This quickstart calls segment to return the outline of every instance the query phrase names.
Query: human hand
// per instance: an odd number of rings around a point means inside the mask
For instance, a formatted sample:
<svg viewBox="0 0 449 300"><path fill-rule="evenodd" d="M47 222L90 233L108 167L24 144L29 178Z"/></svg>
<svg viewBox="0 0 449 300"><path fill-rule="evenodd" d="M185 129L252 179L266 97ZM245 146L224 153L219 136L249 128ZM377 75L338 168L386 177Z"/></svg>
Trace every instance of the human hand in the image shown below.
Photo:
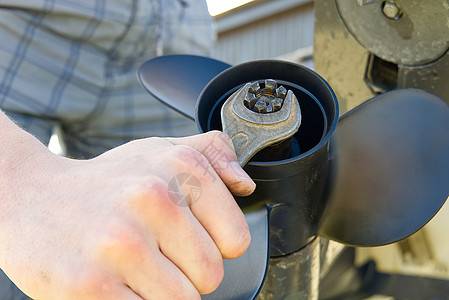
<svg viewBox="0 0 449 300"><path fill-rule="evenodd" d="M90 160L74 160L57 156L37 147L30 156L8 172L8 184L0 187L0 266L15 283L33 299L200 299L199 294L209 293L217 288L223 277L222 258L234 258L243 254L250 242L250 234L244 216L231 195L248 195L255 189L254 183L238 165L231 141L221 132L210 133L177 139L150 138L131 142ZM189 186L175 180L188 178L196 193L191 193Z"/></svg>

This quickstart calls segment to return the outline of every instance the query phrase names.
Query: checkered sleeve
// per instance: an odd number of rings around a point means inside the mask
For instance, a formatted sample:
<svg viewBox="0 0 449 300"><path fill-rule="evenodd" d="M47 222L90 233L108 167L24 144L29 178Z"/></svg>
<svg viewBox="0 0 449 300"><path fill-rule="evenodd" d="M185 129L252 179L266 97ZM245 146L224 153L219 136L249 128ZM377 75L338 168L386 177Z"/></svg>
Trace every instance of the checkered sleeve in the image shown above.
<svg viewBox="0 0 449 300"><path fill-rule="evenodd" d="M0 45L0 107L22 121L21 125L31 132L51 132L50 128L57 124L62 127L65 141L77 152L92 156L134 138L149 136L172 136L196 133L194 124L161 105L143 90L136 78L136 71L142 62L159 54L185 53L207 55L212 48L213 38L212 22L207 10L207 6L203 0L82 0L0 0L0 35L3 41ZM49 140L46 136L41 138L45 142Z"/></svg>

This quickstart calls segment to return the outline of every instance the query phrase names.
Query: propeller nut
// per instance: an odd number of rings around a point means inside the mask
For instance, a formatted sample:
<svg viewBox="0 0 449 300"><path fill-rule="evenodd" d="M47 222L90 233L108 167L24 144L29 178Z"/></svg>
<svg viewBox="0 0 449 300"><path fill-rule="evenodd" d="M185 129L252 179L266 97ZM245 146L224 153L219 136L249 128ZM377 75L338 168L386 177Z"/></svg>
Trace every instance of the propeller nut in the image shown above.
<svg viewBox="0 0 449 300"><path fill-rule="evenodd" d="M243 101L246 108L258 113L270 113L278 111L282 108L283 102L285 98L287 93L287 89L282 86L278 86L277 81L270 79L266 79L263 83L257 82L252 83L248 89L248 91Z"/></svg>

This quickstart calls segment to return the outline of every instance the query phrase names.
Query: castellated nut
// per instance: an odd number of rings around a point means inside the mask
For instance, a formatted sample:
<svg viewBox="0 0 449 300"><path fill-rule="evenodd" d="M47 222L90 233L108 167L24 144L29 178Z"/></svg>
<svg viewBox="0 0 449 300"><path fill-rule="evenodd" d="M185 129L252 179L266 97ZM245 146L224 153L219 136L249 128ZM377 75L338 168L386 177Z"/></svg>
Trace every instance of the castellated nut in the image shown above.
<svg viewBox="0 0 449 300"><path fill-rule="evenodd" d="M258 113L270 113L278 111L282 108L283 102L287 94L288 90L283 86L278 86L278 84L275 80L267 79L262 82L254 82L249 85L248 91L244 98L244 105L249 109Z"/></svg>

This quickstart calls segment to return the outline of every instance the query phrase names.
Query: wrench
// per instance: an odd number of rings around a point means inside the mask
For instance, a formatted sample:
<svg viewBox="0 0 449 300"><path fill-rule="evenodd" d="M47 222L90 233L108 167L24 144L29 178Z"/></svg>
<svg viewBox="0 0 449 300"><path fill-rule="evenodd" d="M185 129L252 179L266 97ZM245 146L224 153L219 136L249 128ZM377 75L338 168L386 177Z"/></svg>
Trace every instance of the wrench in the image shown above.
<svg viewBox="0 0 449 300"><path fill-rule="evenodd" d="M243 167L257 152L269 146L287 139L294 135L297 131L301 123L301 115L299 103L292 91L278 85L276 81L267 78L264 89L260 87L260 82L248 83L231 95L222 106L221 115L223 130L232 140L237 156L239 164Z"/></svg>
<svg viewBox="0 0 449 300"><path fill-rule="evenodd" d="M299 128L301 121L300 107L294 94L283 87L277 87L277 83L272 80L266 80L264 89L260 87L259 82L246 84L227 99L221 110L221 115L223 131L230 136L235 148L239 163L242 167L259 151L268 146L291 137ZM202 300L210 300L227 299L231 300L242 299L255 299L265 279L269 256L269 210L265 206L254 211L254 207L245 211L245 216L250 228L252 239L250 246L242 256L238 258L224 261L224 277L222 283L215 292L207 295L202 295ZM248 282L242 279L250 279Z"/></svg>

